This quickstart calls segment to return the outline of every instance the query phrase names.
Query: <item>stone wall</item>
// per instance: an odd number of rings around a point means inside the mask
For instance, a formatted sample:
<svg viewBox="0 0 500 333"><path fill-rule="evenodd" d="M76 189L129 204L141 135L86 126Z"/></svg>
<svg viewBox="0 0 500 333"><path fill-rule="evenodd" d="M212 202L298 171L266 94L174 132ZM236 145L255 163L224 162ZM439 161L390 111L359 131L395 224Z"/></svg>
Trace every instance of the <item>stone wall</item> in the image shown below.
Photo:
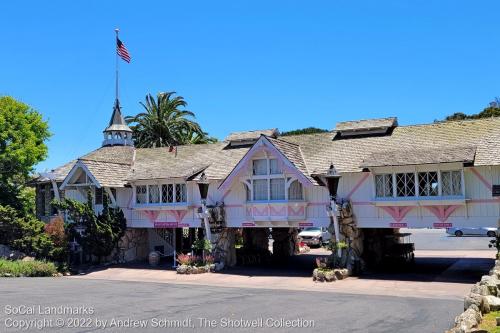
<svg viewBox="0 0 500 333"><path fill-rule="evenodd" d="M221 232L212 234L212 237L214 245L213 251L216 261L222 262L226 266L230 267L236 265L236 251L235 247L236 233L234 228L224 228Z"/></svg>
<svg viewBox="0 0 500 333"><path fill-rule="evenodd" d="M142 261L147 259L149 251L148 242L148 236L147 229L143 228L128 228L125 233L125 234L118 243L118 248L117 259L119 262L123 262Z"/></svg>
<svg viewBox="0 0 500 333"><path fill-rule="evenodd" d="M455 318L455 324L453 328L447 331L447 333L461 333L482 332L476 328L481 323L482 315L490 312L500 310L500 261L496 259L495 266L490 270L489 274L482 277L480 282L476 283L471 289L469 293L464 300L464 312Z"/></svg>

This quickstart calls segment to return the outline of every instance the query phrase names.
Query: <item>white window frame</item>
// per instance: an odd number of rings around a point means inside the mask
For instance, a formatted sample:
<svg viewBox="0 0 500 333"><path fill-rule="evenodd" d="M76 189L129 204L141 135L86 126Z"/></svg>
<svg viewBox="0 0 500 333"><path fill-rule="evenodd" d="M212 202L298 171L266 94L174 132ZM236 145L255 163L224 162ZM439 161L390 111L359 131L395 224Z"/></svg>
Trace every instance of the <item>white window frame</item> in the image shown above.
<svg viewBox="0 0 500 333"><path fill-rule="evenodd" d="M136 206L158 206L181 205L186 205L189 201L189 194L188 187L186 182L158 182L156 183L145 183L135 184L133 187L133 201ZM173 189L172 196L172 202L163 201L163 186L167 186L171 184ZM159 202L150 203L150 186L158 186L159 192ZM145 202L137 202L137 188L140 186L146 186L146 198ZM184 186L184 193L185 201L178 201L176 193L177 186Z"/></svg>
<svg viewBox="0 0 500 333"><path fill-rule="evenodd" d="M389 198L395 199L418 198L430 198L434 199L453 198L463 198L465 195L465 190L464 173L463 168L448 168L422 169L416 168L412 171L406 169L396 170L385 172L374 173L373 181L374 197L379 200L385 200ZM420 193L419 178L419 174L424 173L428 173L431 172L437 172L438 192L437 196L428 196L424 193ZM448 172L460 172L460 194L444 195L443 192L443 174ZM414 196L397 196L397 174L413 174L414 178ZM377 176L382 176L385 175L392 175L392 196L377 196Z"/></svg>
<svg viewBox="0 0 500 333"><path fill-rule="evenodd" d="M289 201L288 197L289 195L289 188L292 182L299 179L286 174L283 170L280 170L280 173L271 173L271 160L276 160L279 166L279 160L273 157L262 157L253 159L251 165L250 176L241 181L248 187L250 194L250 199L245 195L247 202L280 202ZM284 179L284 199L271 199L271 179ZM255 197L254 192L254 180L265 180L267 183L267 199L261 200L254 200ZM254 175L254 164L255 160L266 160L266 170L267 174ZM295 202L300 201L304 201L305 196L304 189L301 183L302 189L302 200L292 200Z"/></svg>

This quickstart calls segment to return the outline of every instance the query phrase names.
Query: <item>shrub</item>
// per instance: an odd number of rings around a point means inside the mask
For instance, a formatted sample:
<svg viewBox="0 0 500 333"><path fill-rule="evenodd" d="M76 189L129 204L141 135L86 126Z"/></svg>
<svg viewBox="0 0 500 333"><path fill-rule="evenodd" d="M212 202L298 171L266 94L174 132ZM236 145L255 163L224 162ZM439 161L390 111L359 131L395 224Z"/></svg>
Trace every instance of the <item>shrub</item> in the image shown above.
<svg viewBox="0 0 500 333"><path fill-rule="evenodd" d="M212 249L212 245L209 240L205 239L198 239L193 243L192 248L195 250L211 251Z"/></svg>
<svg viewBox="0 0 500 333"><path fill-rule="evenodd" d="M32 261L25 261L19 260L15 261L11 261L3 259L0 259L0 277L5 276L22 277L20 276L33 277L43 277L52 276L57 273L57 269L55 265L51 262L39 261L36 260Z"/></svg>
<svg viewBox="0 0 500 333"><path fill-rule="evenodd" d="M204 262L206 265L210 265L214 263L215 261L215 259L213 255L206 255L204 259Z"/></svg>
<svg viewBox="0 0 500 333"><path fill-rule="evenodd" d="M182 253L177 256L177 262L182 265L190 265L192 261L192 257L191 256L187 254L182 254Z"/></svg>

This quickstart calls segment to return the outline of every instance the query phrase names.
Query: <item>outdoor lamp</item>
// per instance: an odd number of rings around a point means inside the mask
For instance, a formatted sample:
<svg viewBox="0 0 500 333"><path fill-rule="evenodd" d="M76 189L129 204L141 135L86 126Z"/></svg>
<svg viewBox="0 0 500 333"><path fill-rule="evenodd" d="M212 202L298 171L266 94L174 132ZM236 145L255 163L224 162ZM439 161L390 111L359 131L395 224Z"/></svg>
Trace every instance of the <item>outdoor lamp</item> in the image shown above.
<svg viewBox="0 0 500 333"><path fill-rule="evenodd" d="M334 164L331 164L325 177L326 181L326 184L329 192L330 198L330 200L335 201L336 201L338 187L341 176L337 173L337 171L333 165Z"/></svg>
<svg viewBox="0 0 500 333"><path fill-rule="evenodd" d="M338 245L340 239L339 220L338 222L337 213L336 201L339 182L341 177L336 170L333 164L331 164L325 176L324 177L326 181L326 185L329 192L330 200L330 204L327 208L328 214L333 220L334 227L335 233L335 238ZM340 257L342 253L340 247L337 250L337 255Z"/></svg>
<svg viewBox="0 0 500 333"><path fill-rule="evenodd" d="M211 233L209 223L207 210L206 203L207 195L208 197L209 182L204 172L203 172L200 177L200 178L197 183L198 184L201 200L201 212L199 215L202 219L204 223L205 229L206 237L210 242L211 240Z"/></svg>
<svg viewBox="0 0 500 333"><path fill-rule="evenodd" d="M208 195L209 183L204 172L203 172L198 182L197 183L199 188L200 196L202 201L206 201Z"/></svg>

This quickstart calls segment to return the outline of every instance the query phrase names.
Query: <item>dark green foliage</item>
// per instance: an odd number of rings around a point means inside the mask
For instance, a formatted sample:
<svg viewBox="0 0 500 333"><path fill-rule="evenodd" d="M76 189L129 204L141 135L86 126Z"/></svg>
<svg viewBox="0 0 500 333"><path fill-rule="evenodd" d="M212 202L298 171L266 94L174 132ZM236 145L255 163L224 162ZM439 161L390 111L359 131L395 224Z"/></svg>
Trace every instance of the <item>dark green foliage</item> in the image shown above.
<svg viewBox="0 0 500 333"><path fill-rule="evenodd" d="M103 212L96 216L92 208L92 199L89 191L87 203L82 203L78 201L70 199L66 199L60 202L52 202L58 209L63 210L67 213L68 219L72 222L67 225L68 234L70 239L76 239L78 243L82 246L84 252L96 256L100 262L103 257L109 256L117 246L118 242L124 235L126 228L126 221L122 209L109 207L107 195L103 199Z"/></svg>
<svg viewBox="0 0 500 333"><path fill-rule="evenodd" d="M495 98L495 100L487 107L482 111L476 114L469 115L459 112L458 112L446 117L445 120L446 121L460 120L475 119L487 118L496 117L500 117L500 100L499 98Z"/></svg>
<svg viewBox="0 0 500 333"><path fill-rule="evenodd" d="M296 135L305 134L324 133L329 131L327 130L314 127L308 127L306 128L293 130L280 133L280 136L287 136Z"/></svg>
<svg viewBox="0 0 500 333"><path fill-rule="evenodd" d="M4 244L9 246L30 256L42 259L54 260L54 251L58 251L51 238L45 231L45 224L32 216L21 216L13 208L6 206L0 206L0 244Z"/></svg>

